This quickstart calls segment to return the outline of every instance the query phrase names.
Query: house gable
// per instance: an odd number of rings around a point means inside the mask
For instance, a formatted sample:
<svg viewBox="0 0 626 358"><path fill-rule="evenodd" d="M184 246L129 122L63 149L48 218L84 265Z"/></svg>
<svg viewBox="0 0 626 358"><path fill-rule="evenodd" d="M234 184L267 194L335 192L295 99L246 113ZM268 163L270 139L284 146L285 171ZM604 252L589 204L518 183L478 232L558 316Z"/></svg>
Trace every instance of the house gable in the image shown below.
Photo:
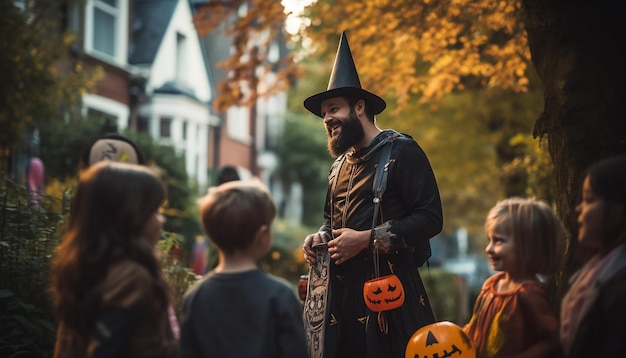
<svg viewBox="0 0 626 358"><path fill-rule="evenodd" d="M171 0L154 1L150 0L136 0L133 11L132 32L132 38L129 54L129 63L135 66L146 69L149 73L146 89L146 93L152 93L164 87L180 89L180 93L189 95L204 103L210 102L214 97L210 74L202 45L192 20L193 16L192 11L187 1Z"/></svg>
<svg viewBox="0 0 626 358"><path fill-rule="evenodd" d="M129 59L130 64L141 69L145 76L142 85L143 94L137 108L138 122L142 123L141 127L162 143L172 145L179 153L184 154L187 172L191 180L195 182L202 192L208 183L208 144L210 133L210 127L218 119L211 114L210 102L213 96L211 79L202 45L192 20L193 16L188 1L180 0L155 1L139 0L135 3L133 21L133 37Z"/></svg>

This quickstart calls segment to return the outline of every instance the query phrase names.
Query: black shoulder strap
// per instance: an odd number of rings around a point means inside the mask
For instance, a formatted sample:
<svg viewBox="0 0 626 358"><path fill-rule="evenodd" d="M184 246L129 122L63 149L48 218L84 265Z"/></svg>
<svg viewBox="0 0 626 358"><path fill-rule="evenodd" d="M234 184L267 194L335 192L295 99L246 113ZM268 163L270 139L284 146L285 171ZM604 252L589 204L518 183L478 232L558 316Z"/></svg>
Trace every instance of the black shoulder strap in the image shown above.
<svg viewBox="0 0 626 358"><path fill-rule="evenodd" d="M374 212L372 224L372 229L376 227L383 193L386 189L389 166L392 161L390 157L393 144L397 138L408 138L399 133L394 130L391 135L386 138L387 144L381 149L382 151L376 171L373 183L374 203ZM421 267L425 262L429 269L429 258L431 255L430 241L426 241L425 243L418 243L414 249L414 257L418 266ZM374 231L372 230L372 236L370 239L370 243L373 238Z"/></svg>
<svg viewBox="0 0 626 358"><path fill-rule="evenodd" d="M393 143L401 134L394 131L390 136L385 139L386 145L382 148L382 152L377 166L373 183L373 189L374 197L380 200L386 188L388 171L390 163L390 159L391 151Z"/></svg>
<svg viewBox="0 0 626 358"><path fill-rule="evenodd" d="M374 196L374 212L372 224L372 229L377 225L378 215L383 193L386 189L388 172L391 161L390 159L393 143L401 134L394 131L385 139L386 143L382 149L381 155L377 165L372 188Z"/></svg>

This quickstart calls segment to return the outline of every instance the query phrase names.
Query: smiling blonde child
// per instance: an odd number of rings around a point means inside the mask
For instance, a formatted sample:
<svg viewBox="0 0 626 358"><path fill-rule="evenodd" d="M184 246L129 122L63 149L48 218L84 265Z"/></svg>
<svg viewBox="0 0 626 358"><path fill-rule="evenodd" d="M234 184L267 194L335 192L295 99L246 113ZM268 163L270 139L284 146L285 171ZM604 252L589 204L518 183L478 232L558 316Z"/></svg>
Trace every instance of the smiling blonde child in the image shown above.
<svg viewBox="0 0 626 358"><path fill-rule="evenodd" d="M561 355L558 332L559 328L558 316L553 310L545 287L540 278L555 273L559 270L563 255L563 233L561 225L553 210L544 201L514 197L498 202L488 213L485 226L488 242L485 251L489 259L492 269L498 272L486 280L476 301L471 319L463 329L473 341L477 351L477 357L503 358L522 357L557 357Z"/></svg>

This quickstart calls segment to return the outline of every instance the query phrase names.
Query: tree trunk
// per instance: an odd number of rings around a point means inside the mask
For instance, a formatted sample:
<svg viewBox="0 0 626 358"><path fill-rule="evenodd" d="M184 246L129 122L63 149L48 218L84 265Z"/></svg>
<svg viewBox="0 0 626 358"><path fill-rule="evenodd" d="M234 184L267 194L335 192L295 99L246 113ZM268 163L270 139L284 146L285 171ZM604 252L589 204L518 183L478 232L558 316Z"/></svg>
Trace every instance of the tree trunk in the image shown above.
<svg viewBox="0 0 626 358"><path fill-rule="evenodd" d="M566 279L580 266L581 258L576 252L577 244L577 219L576 206L580 199L585 167L595 161L619 153L626 153L624 109L626 94L624 34L626 25L625 6L621 1L606 1L522 0L524 17L533 64L542 81L544 92L544 109L536 120L534 136L548 136L550 152L555 168L557 210L565 226L569 246L562 278L557 286L560 295L565 287Z"/></svg>

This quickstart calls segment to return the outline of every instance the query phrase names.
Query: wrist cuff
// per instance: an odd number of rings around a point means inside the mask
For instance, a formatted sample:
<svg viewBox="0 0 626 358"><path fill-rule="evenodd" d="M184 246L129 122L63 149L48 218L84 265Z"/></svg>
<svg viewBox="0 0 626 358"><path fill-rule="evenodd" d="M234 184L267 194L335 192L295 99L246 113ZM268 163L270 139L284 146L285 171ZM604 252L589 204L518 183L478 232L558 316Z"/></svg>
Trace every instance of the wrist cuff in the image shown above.
<svg viewBox="0 0 626 358"><path fill-rule="evenodd" d="M391 227L391 221L386 222L373 228L370 239L370 249L375 250L379 250L384 253L406 246L403 239L390 231Z"/></svg>

